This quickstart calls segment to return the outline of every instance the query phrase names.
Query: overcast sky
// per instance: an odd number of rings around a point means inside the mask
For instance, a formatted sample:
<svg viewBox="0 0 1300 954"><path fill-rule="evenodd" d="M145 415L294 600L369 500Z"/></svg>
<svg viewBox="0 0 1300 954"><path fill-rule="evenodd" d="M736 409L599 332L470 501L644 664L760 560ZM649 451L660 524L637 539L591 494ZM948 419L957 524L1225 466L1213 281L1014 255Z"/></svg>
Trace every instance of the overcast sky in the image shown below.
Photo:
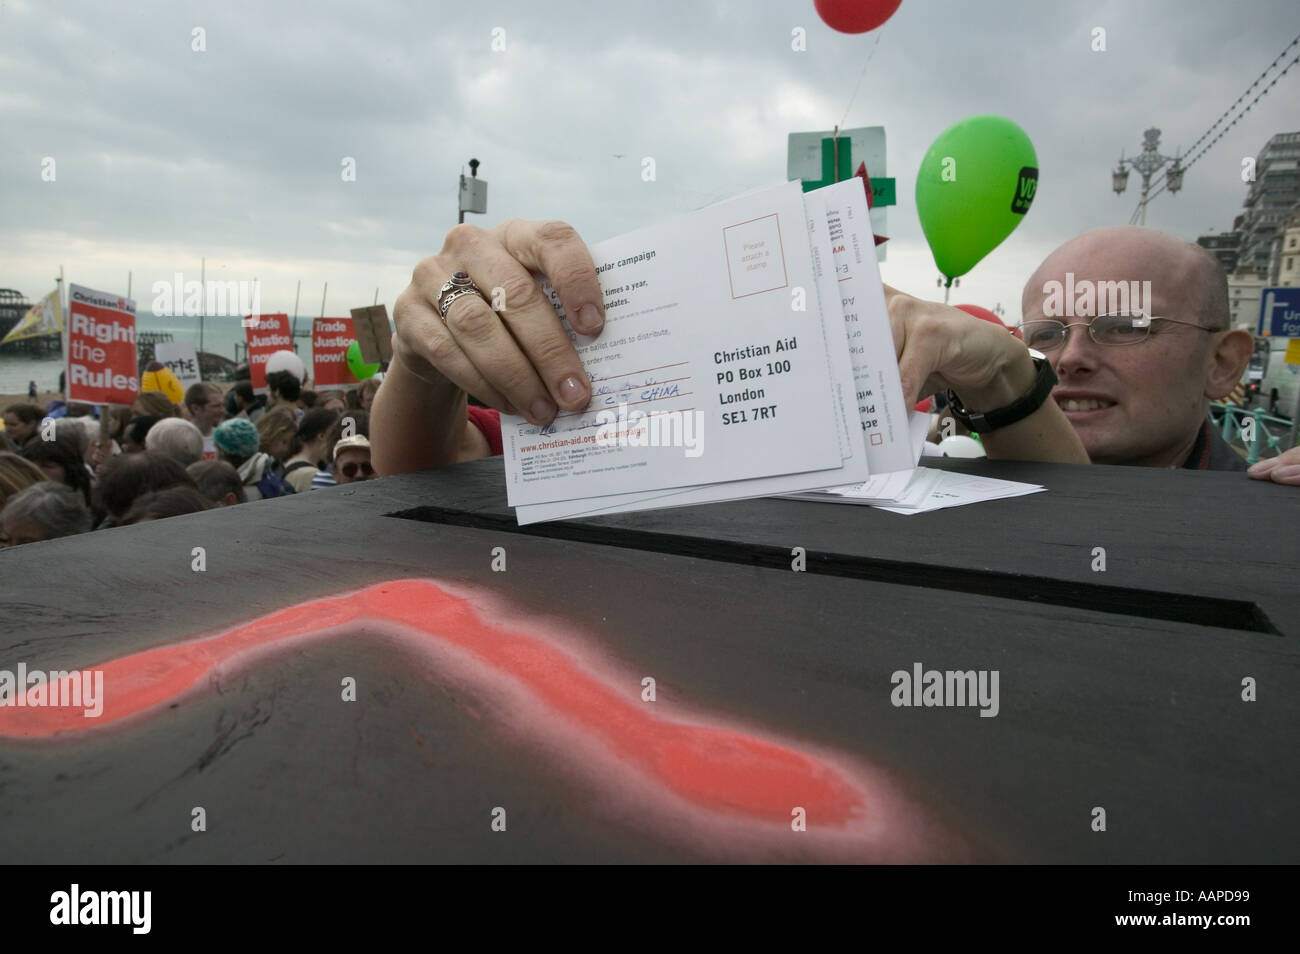
<svg viewBox="0 0 1300 954"><path fill-rule="evenodd" d="M487 227L509 217L566 219L591 243L785 177L788 133L883 124L899 205L891 209L885 281L919 295L941 296L914 208L915 171L930 143L945 127L971 114L999 113L1021 124L1037 147L1039 191L1024 224L964 279L953 300L1003 306L1017 320L1021 285L1051 248L1088 227L1127 223L1137 199L1136 174L1122 198L1110 192L1110 172L1120 151L1137 152L1145 127L1161 127L1165 153L1192 144L1300 30L1300 8L1291 0L1209 3L1184 0L907 0L878 34L843 36L823 25L809 0L655 0L651 2L311 2L0 2L0 284L36 297L48 291L61 263L71 281L122 294L133 270L135 299L147 311L152 282L180 271L195 280L204 255L209 279L262 279L262 311L292 311L297 279L303 280L301 315L318 314L323 282L329 282L329 314L379 298L391 307L419 258L435 253L456 217L457 176L472 156L489 184L488 214L467 218ZM1147 223L1187 238L1230 227L1245 195L1240 164L1276 132L1300 130L1300 69L1293 69L1187 176L1184 191L1153 201ZM644 156L655 157L657 182L640 178ZM790 48L796 26L807 30L807 51ZM343 157L356 161L356 182L341 180ZM54 157L57 179L41 181L43 158ZM1095 27L1106 29L1106 52L1091 50ZM195 28L205 32L206 52L192 51ZM496 28L504 31L505 51L491 50Z"/></svg>

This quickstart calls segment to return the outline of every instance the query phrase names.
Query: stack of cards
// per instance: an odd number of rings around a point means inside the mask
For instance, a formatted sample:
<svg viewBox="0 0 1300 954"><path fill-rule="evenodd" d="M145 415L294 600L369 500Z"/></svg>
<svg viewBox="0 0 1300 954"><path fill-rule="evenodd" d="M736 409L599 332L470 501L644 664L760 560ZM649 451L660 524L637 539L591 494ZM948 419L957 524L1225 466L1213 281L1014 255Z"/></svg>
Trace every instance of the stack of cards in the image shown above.
<svg viewBox="0 0 1300 954"><path fill-rule="evenodd" d="M902 492L882 492L883 481L874 478L860 485L798 495L797 499L876 506L894 513L913 514L962 505L1035 493L1046 489L1038 485L946 471L918 466L910 475Z"/></svg>
<svg viewBox="0 0 1300 954"><path fill-rule="evenodd" d="M572 332L553 292L551 296L592 382L593 400L580 412L563 412L545 429L517 417L502 416L508 499L521 525L541 521L836 488L824 496L840 499L872 480L872 496L902 499L911 485L918 453L913 447L862 182L855 178L804 194L798 182L785 183L706 208L674 221L617 237L590 248L605 297L606 328L594 339Z"/></svg>
<svg viewBox="0 0 1300 954"><path fill-rule="evenodd" d="M1039 492L1046 489L1040 485L951 472L919 466L913 469L872 476L864 483L788 495L792 499L829 503L843 503L871 506L905 515ZM930 414L912 411L909 417L912 444L916 458L922 458L930 423Z"/></svg>

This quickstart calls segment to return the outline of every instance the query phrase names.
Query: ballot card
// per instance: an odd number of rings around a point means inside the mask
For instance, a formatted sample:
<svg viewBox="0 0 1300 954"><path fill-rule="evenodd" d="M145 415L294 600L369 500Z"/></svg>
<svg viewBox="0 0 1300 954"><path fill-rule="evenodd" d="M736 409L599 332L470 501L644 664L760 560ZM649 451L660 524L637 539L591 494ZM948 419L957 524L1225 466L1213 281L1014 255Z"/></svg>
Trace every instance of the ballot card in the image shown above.
<svg viewBox="0 0 1300 954"><path fill-rule="evenodd" d="M591 250L605 299L606 325L599 337L577 335L565 324L592 382L593 399L583 411L562 413L547 427L535 428L520 417L502 416L508 499L516 507L777 475L835 470L843 466L833 384L827 372L827 350L802 192L799 183L787 183L597 244Z"/></svg>
<svg viewBox="0 0 1300 954"><path fill-rule="evenodd" d="M914 489L922 492L909 492L905 501L899 505L875 505L880 509L906 515L1041 492L1046 489L1039 485L947 471L918 468L917 473L927 478Z"/></svg>
<svg viewBox="0 0 1300 954"><path fill-rule="evenodd" d="M683 506L788 493L806 487L853 481L852 487L868 476L865 443L859 433L853 372L848 350L846 324L842 315L824 202L817 191L804 194L817 298L820 302L823 319L826 371L835 397L830 407L836 421L842 459L833 469L720 482L699 486L613 495L516 507L517 519L521 525L541 521L669 507ZM817 303L806 299L802 304L811 310Z"/></svg>
<svg viewBox="0 0 1300 954"><path fill-rule="evenodd" d="M823 202L830 230L836 274L854 374L858 419L871 477L863 484L826 487L824 494L845 497L841 502L880 504L893 503L907 493L928 427L929 415L909 414L903 394L892 333L874 249L874 239L860 178L827 186L807 194ZM818 490L793 494L785 490L772 492L814 501L823 495Z"/></svg>
<svg viewBox="0 0 1300 954"><path fill-rule="evenodd" d="M896 504L906 496L921 468L891 471L872 475L863 483L829 487L819 490L786 495L798 499L827 502L827 498L840 498L829 502L847 502L873 505ZM930 414L926 412L910 411L908 417L909 438L914 459L920 460L930 425Z"/></svg>
<svg viewBox="0 0 1300 954"><path fill-rule="evenodd" d="M806 493L788 496L793 499L823 503L836 503L869 506L905 515L1040 492L1046 488L1038 485L922 467L909 473L897 472L873 477L855 488L842 488L839 493ZM898 488L900 477L906 477L905 486Z"/></svg>
<svg viewBox="0 0 1300 954"><path fill-rule="evenodd" d="M861 178L854 178L815 190L825 203L842 309L848 332L849 348L854 374L861 438L865 442L869 470L872 475L912 469L916 463L909 438L908 417L877 259L873 232Z"/></svg>

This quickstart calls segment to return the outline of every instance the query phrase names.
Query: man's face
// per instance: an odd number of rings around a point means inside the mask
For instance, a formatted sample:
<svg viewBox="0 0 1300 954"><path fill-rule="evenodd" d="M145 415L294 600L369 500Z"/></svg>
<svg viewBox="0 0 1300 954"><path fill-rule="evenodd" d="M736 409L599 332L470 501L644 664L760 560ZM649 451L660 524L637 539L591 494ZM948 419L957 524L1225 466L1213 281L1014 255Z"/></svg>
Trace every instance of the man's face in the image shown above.
<svg viewBox="0 0 1300 954"><path fill-rule="evenodd" d="M339 455L334 466L336 483L341 484L371 479L375 476L371 466L369 449L362 447L344 449Z"/></svg>
<svg viewBox="0 0 1300 954"><path fill-rule="evenodd" d="M14 442L21 443L29 438L38 426L38 422L34 421L29 424L25 423L13 413L5 413L3 417L6 432Z"/></svg>
<svg viewBox="0 0 1300 954"><path fill-rule="evenodd" d="M215 395L210 395L207 402L203 405L191 405L191 412L193 416L193 423L206 435L215 427L225 420L225 407L222 397Z"/></svg>
<svg viewBox="0 0 1300 954"><path fill-rule="evenodd" d="M1049 281L1059 282L1064 290L1069 272L1076 291L1090 281L1097 290L1104 283L1136 281L1142 308L1130 299L1129 310L1199 323L1197 291L1204 286L1200 279L1188 279L1186 259L1178 260L1178 247L1142 248L1139 236L1119 236L1108 242L1074 241L1049 257L1025 289L1022 318L1026 322L1052 317L1071 325L1065 344L1046 354L1060 381L1052 394L1075 430L1093 462L1162 466L1178 466L1192 447L1206 413L1208 332L1166 320L1153 322L1147 339L1135 344L1107 345L1094 342L1083 325L1101 313L1118 311L1116 307L1078 307L1078 297L1065 315L1055 305L1068 302L1063 293L1053 303ZM1143 281L1150 282L1150 296L1144 295Z"/></svg>

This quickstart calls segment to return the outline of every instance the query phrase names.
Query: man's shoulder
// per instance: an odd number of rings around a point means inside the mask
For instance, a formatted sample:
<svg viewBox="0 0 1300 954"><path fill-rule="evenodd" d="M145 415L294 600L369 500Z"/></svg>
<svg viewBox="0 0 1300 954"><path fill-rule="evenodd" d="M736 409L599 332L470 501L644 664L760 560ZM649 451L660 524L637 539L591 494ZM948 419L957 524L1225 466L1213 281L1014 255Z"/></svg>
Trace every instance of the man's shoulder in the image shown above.
<svg viewBox="0 0 1300 954"><path fill-rule="evenodd" d="M1206 426L1208 433L1208 457L1204 469L1209 470L1245 472L1248 468L1244 458L1229 444L1221 437L1217 428L1207 421Z"/></svg>

